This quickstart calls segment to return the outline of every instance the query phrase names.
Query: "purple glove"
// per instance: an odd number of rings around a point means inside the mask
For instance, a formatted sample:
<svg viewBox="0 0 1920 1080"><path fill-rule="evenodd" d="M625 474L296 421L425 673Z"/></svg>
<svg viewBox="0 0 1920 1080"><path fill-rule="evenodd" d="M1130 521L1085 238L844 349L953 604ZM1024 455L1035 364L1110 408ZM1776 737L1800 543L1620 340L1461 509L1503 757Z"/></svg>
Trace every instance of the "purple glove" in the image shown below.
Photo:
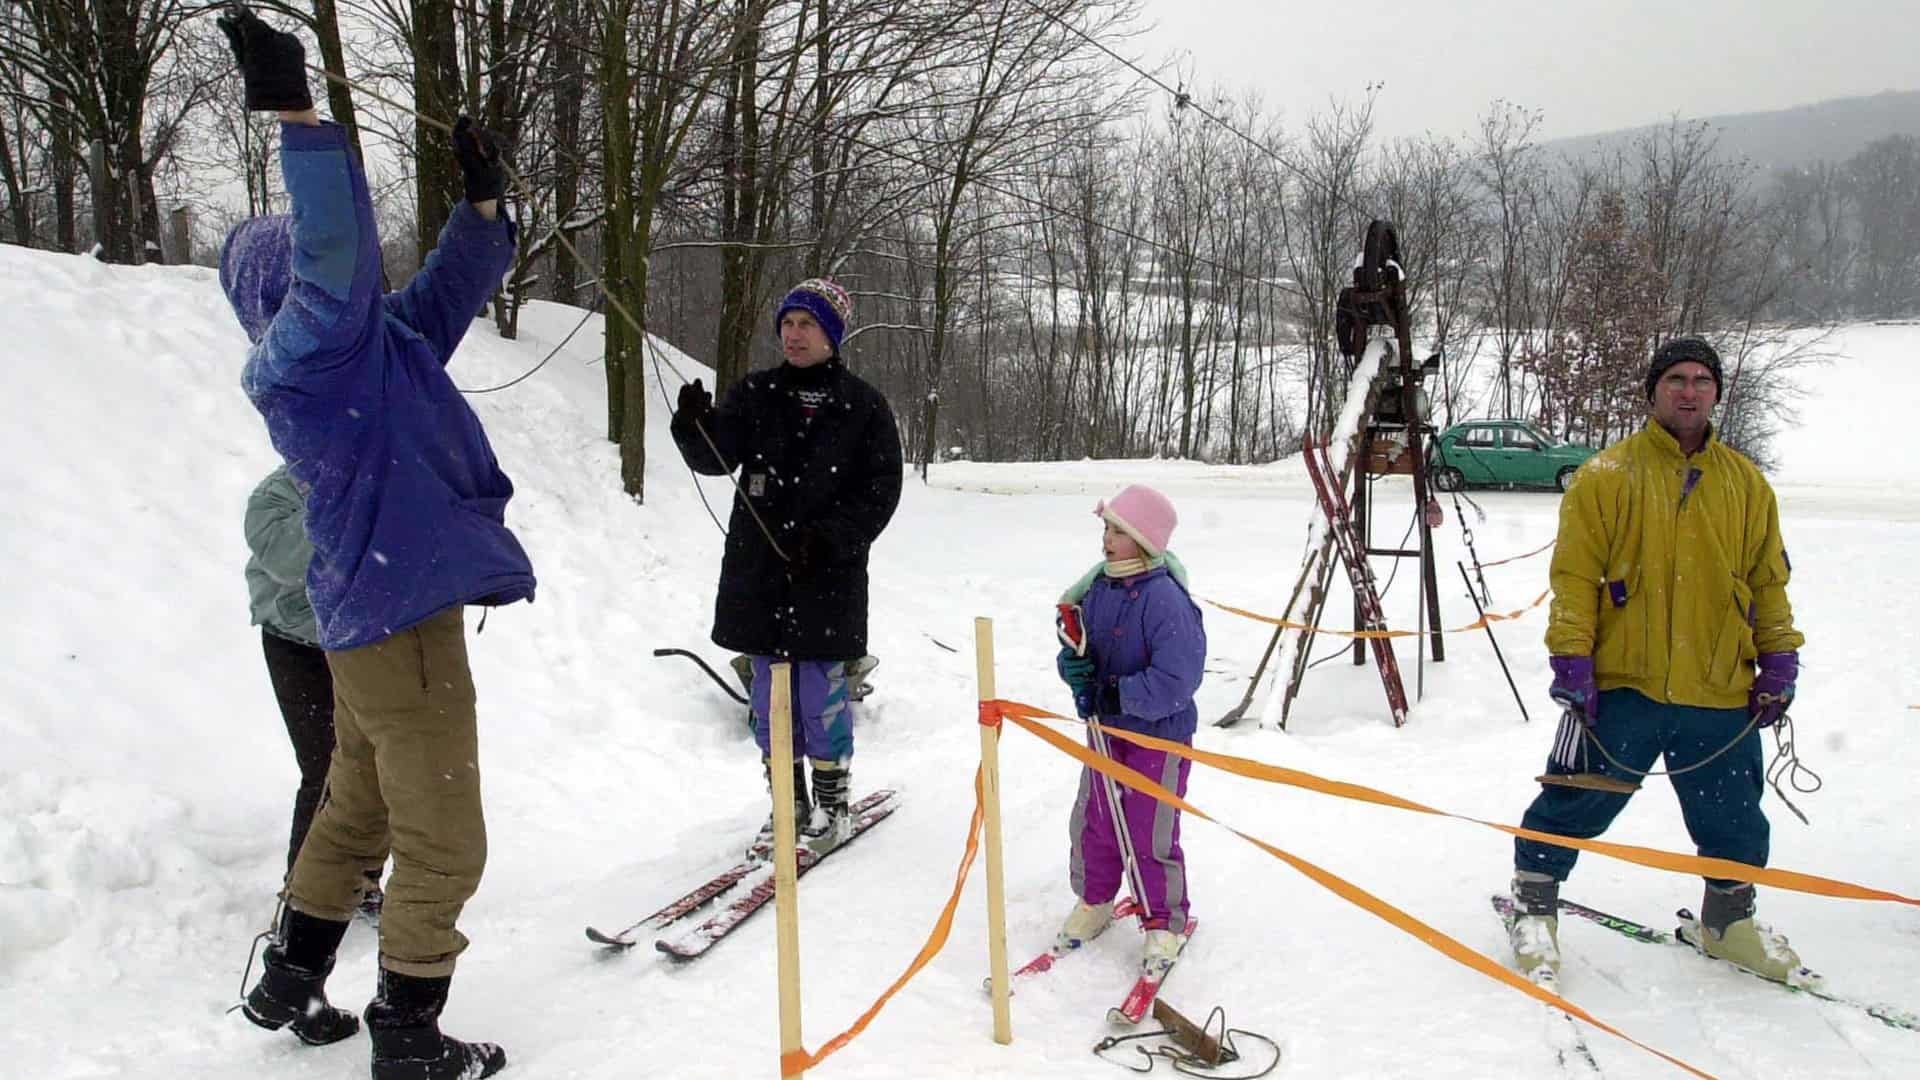
<svg viewBox="0 0 1920 1080"><path fill-rule="evenodd" d="M1797 651L1761 653L1757 658L1755 679L1749 693L1749 708L1757 726L1763 728L1771 726L1783 717L1794 697L1798 666Z"/></svg>
<svg viewBox="0 0 1920 1080"><path fill-rule="evenodd" d="M1550 657L1550 665L1555 675L1549 694L1554 701L1581 714L1589 725L1597 721L1599 702L1592 658L1587 656L1556 656Z"/></svg>

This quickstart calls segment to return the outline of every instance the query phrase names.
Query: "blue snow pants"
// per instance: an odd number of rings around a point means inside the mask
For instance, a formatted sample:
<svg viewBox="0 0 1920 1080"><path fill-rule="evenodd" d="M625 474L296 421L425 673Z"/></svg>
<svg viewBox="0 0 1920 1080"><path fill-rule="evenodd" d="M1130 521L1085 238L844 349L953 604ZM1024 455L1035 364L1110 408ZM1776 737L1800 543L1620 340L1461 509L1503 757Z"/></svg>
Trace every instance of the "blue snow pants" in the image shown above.
<svg viewBox="0 0 1920 1080"><path fill-rule="evenodd" d="M853 729L845 662L802 660L792 662L794 754L845 766L853 754ZM751 701L754 737L763 757L770 755L769 722L769 697L772 686L771 667L776 658L758 655L752 657L753 675Z"/></svg>
<svg viewBox="0 0 1920 1080"><path fill-rule="evenodd" d="M1764 787L1763 746L1757 729L1710 763L1670 779L1698 854L1764 868L1769 854L1769 823L1759 806ZM1750 719L1745 708L1717 709L1657 703L1632 689L1602 691L1594 733L1611 756L1632 769L1647 771L1664 755L1666 770L1684 769L1702 761L1734 739ZM1521 821L1524 828L1588 840L1602 834L1625 806L1630 795L1545 784ZM1515 840L1515 869L1542 872L1564 882L1579 856L1575 849L1519 838ZM1614 766L1589 743L1585 746L1589 771L1634 783L1643 779ZM1561 776L1570 771L1549 761L1547 772ZM1736 882L1710 879L1724 887Z"/></svg>

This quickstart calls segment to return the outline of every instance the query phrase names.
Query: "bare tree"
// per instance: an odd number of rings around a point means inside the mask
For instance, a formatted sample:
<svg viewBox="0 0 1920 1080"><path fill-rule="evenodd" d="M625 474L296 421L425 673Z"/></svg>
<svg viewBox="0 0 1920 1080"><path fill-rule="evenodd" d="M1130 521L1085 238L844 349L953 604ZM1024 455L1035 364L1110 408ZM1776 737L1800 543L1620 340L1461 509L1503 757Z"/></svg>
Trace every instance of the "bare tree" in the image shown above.
<svg viewBox="0 0 1920 1080"><path fill-rule="evenodd" d="M1513 366L1531 322L1533 280L1528 256L1542 181L1534 135L1542 116L1509 102L1495 101L1481 120L1478 140L1473 148L1476 178L1492 203L1492 229L1483 287L1489 308L1487 319L1496 342L1500 416L1516 417L1513 387Z"/></svg>
<svg viewBox="0 0 1920 1080"><path fill-rule="evenodd" d="M931 72L921 114L904 120L916 156L939 171L940 183L926 191L922 210L931 238L932 283L926 302L930 330L916 462L923 477L936 453L941 383L964 287L981 265L981 243L991 223L971 213L970 188L1046 167L1065 145L1066 135L1077 127L1097 123L1117 106L1118 98L1101 99L1100 70L1092 58L1094 42L1120 34L1134 14L1134 0L1095 4L1084 0L1001 0L959 9L949 47L960 61Z"/></svg>
<svg viewBox="0 0 1920 1080"><path fill-rule="evenodd" d="M645 434L645 324L648 296L647 262L654 242L655 219L687 136L724 67L729 23L720 17L720 0L665 0L642 8L635 0L606 0L600 11L604 28L600 75L605 97L603 116L603 196L607 210L603 239L602 287L610 301L605 342L610 439L620 445L623 487L635 499L644 498Z"/></svg>

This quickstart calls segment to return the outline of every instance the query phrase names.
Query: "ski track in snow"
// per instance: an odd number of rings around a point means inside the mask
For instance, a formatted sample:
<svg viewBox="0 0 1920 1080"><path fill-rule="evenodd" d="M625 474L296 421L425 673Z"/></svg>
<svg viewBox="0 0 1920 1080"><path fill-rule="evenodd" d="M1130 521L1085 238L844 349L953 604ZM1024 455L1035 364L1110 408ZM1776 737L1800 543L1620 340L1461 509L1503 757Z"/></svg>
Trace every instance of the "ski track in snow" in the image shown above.
<svg viewBox="0 0 1920 1080"><path fill-rule="evenodd" d="M12 611L0 634L0 1073L15 1077L363 1077L366 1037L313 1049L230 1016L251 939L272 916L296 771L247 616L241 515L247 493L275 458L237 383L245 346L208 269L108 268L88 260L0 246L0 295L10 319L0 549ZM727 480L691 480L664 431L668 405L650 379L647 501L627 500L604 428L600 340L591 327L532 380L473 400L518 491L508 514L540 577L538 602L495 611L471 645L480 705L491 862L461 925L471 938L444 1021L449 1034L503 1043L513 1077L737 1077L777 1071L773 918L761 917L697 963L676 970L644 948L608 958L582 939L582 925L623 926L730 862L765 813L759 766L736 707L691 664L649 655L666 644L726 660L706 639L722 538L700 506L696 482L725 520ZM1299 562L1313 497L1298 459L1246 469L1161 461L937 465L929 485L909 478L899 515L874 552L871 643L883 662L860 717L855 789L901 788L896 819L807 879L800 906L808 1046L842 1029L907 965L946 896L965 835L977 750L971 619L995 619L1000 695L1058 708L1051 602L1099 553L1093 500L1137 480L1167 489L1183 517L1175 540L1199 595L1276 614ZM1773 864L1919 894L1911 774L1920 530L1920 453L1910 440L1867 438L1860 406L1918 392L1916 327L1850 327L1832 367L1812 374L1801 426L1782 437L1781 497L1806 648L1797 717L1804 758L1827 779L1803 826L1771 801ZM1191 820L1184 831L1196 915L1208 923L1168 984L1165 999L1198 1021L1219 1004L1230 1022L1281 1041L1284 1076L1421 1078L1553 1075L1539 1007L1384 926L1222 830ZM1482 634L1453 635L1405 729L1390 728L1377 675L1340 659L1312 670L1286 733L1246 726L1201 732L1200 745L1382 788L1450 810L1511 823L1530 801L1551 734L1541 611L1495 628L1534 719L1524 726ZM1920 1075L1920 1037L1568 919L1564 992L1608 1022L1719 1075L1785 1077ZM981 871L976 868L947 949L852 1045L814 1071L819 1077L1119 1076L1088 1052L1132 976L1138 935L1115 931L1018 993L1011 1047L991 1042ZM1484 898L1509 877L1509 839L1485 830L1200 771L1189 794L1200 807L1347 878L1499 960L1505 939ZM1009 945L1017 963L1044 945L1071 902L1063 863L1076 767L1011 727L1002 741ZM1845 992L1920 1009L1920 911L1766 890L1760 911ZM1586 855L1567 895L1656 925L1700 899L1699 883ZM478 323L453 363L460 385L489 386L525 372L573 325L575 311L533 303L514 343ZM1471 522L1479 555L1492 561L1551 540L1558 501L1550 494L1472 493L1489 518ZM1269 628L1203 607L1211 645L1202 724L1239 701ZM1672 795L1656 781L1624 813L1609 839L1684 851L1687 842ZM356 925L328 987L336 1003L358 1009L373 987L373 935ZM1497 611L1521 607L1546 587L1545 556L1488 570ZM1473 619L1452 562L1465 556L1449 499L1437 566L1446 624ZM1600 1032L1584 1033L1608 1078L1668 1076L1671 1067ZM1407 563L1385 602L1394 626L1414 625L1414 573ZM1386 482L1377 543L1404 527L1407 487ZM1397 644L1411 697L1417 680L1412 641ZM686 377L709 373L674 353Z"/></svg>

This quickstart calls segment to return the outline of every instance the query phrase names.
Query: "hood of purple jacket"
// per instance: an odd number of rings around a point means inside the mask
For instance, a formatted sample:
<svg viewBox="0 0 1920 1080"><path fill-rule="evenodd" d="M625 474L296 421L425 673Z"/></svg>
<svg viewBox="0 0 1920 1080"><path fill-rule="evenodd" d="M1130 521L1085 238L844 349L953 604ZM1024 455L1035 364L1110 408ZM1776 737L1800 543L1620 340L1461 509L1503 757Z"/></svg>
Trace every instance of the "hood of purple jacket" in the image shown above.
<svg viewBox="0 0 1920 1080"><path fill-rule="evenodd" d="M219 273L221 285L238 320L251 342L258 342L284 302L291 284L293 245L293 218L289 213L251 218L235 226L228 234L220 256Z"/></svg>

